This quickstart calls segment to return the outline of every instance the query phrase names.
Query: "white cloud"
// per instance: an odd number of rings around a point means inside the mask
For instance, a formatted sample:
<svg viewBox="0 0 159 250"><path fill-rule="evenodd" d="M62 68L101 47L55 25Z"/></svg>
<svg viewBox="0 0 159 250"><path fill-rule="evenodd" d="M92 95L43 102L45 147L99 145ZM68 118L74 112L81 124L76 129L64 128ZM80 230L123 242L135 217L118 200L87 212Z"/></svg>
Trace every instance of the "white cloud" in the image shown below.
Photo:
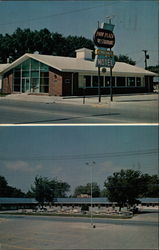
<svg viewBox="0 0 159 250"><path fill-rule="evenodd" d="M12 162L6 162L5 165L7 169L15 171L30 172L34 172L38 170L41 170L42 169L42 165L38 164L38 165L31 166L28 162L22 161L16 161Z"/></svg>

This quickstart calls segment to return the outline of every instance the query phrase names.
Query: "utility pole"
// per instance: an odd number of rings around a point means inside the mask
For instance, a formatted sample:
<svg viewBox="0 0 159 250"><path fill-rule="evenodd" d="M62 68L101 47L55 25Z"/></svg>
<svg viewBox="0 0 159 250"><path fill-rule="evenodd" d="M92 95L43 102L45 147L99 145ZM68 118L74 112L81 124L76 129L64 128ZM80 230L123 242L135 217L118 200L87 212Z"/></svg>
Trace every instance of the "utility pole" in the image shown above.
<svg viewBox="0 0 159 250"><path fill-rule="evenodd" d="M146 53L149 51L145 50L141 50L144 52L145 56L145 69L147 69L147 59L149 59L149 55Z"/></svg>

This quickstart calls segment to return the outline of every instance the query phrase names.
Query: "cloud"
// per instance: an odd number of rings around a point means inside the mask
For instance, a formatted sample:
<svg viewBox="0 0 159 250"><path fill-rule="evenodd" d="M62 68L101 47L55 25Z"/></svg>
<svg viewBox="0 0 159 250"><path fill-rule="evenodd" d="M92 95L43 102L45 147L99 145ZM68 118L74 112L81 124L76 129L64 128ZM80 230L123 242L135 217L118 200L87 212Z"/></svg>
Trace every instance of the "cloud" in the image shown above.
<svg viewBox="0 0 159 250"><path fill-rule="evenodd" d="M42 165L38 164L38 165L31 166L28 162L22 161L17 161L13 162L6 162L5 165L7 169L15 171L28 172L34 172L38 170L41 170L42 169Z"/></svg>

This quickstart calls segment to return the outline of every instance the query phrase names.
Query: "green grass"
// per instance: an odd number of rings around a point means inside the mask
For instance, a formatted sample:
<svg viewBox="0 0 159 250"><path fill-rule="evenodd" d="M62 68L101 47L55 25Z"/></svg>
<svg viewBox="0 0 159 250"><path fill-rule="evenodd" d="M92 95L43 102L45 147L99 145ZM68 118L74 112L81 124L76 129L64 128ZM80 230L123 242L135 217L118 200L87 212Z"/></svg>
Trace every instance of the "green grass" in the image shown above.
<svg viewBox="0 0 159 250"><path fill-rule="evenodd" d="M35 216L51 216L68 217L83 217L90 218L90 215L84 214L68 214L62 213L64 214L52 213L48 213L42 212L44 213L38 213L40 212L34 213L30 212L26 213L10 212L6 212L8 213L6 213L4 212L0 214L18 215ZM133 216L129 215L131 216L117 215L93 215L93 218L103 218L120 219L129 219L133 217Z"/></svg>

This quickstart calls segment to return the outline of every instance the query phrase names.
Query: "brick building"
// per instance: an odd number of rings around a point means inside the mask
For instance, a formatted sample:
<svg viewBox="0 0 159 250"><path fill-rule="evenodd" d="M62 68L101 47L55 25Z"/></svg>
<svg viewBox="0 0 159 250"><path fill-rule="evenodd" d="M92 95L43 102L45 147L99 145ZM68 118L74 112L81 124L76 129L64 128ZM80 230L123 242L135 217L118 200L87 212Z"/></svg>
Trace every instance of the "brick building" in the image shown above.
<svg viewBox="0 0 159 250"><path fill-rule="evenodd" d="M95 66L95 62L92 58L92 51L88 49L85 48L76 50L76 58L34 54L25 54L14 62L4 67L0 66L0 84L1 92L6 93L19 93L42 94L56 96L76 96L81 95L85 92L86 95L94 95L98 93L98 70ZM123 93L146 92L153 92L153 78L156 74L139 67L130 65L122 62L116 62L113 71L113 76L112 80L113 88L113 93ZM105 72L101 70L100 80L101 90L101 94L110 94L110 72L108 67Z"/></svg>

